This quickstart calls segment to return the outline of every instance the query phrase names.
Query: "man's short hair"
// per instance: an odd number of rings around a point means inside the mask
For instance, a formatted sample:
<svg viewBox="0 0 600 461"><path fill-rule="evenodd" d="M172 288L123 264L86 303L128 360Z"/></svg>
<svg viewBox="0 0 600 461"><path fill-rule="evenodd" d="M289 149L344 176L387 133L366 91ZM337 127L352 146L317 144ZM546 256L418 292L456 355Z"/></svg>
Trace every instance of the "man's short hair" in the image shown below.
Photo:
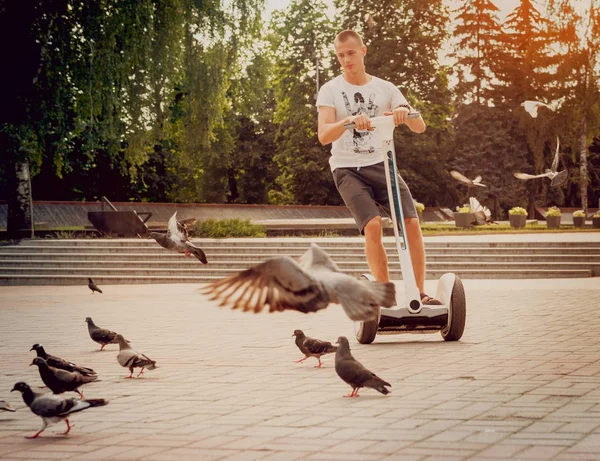
<svg viewBox="0 0 600 461"><path fill-rule="evenodd" d="M361 47L363 46L363 42L361 36L356 32L352 30L345 30L339 33L338 33L336 37L335 36L334 44L336 43L340 43L345 42L349 39L351 39L351 38L355 40L359 43Z"/></svg>

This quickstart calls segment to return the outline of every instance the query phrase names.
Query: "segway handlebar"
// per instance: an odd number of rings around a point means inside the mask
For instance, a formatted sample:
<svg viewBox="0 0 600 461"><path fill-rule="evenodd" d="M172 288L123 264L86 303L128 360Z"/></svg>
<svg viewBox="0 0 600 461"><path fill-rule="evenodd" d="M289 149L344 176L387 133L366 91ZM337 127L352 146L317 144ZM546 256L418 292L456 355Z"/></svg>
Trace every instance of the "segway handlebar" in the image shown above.
<svg viewBox="0 0 600 461"><path fill-rule="evenodd" d="M374 117L370 119L372 126L376 126L378 121L388 120L391 116L392 115L388 116L384 116ZM407 115L407 119L412 119L420 117L420 113L418 112L412 112ZM355 123L347 123L349 124L344 124L344 128L349 130L355 128Z"/></svg>

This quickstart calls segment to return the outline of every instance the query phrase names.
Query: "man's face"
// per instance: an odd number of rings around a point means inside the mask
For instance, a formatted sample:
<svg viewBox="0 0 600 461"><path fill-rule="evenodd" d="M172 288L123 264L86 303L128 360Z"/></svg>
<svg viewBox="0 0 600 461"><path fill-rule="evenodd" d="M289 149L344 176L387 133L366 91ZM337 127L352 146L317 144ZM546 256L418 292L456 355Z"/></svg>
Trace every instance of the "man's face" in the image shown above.
<svg viewBox="0 0 600 461"><path fill-rule="evenodd" d="M361 46L357 40L353 38L349 38L343 42L335 42L334 46L337 58L344 71L348 73L356 73L364 70L364 57L366 53L366 46Z"/></svg>

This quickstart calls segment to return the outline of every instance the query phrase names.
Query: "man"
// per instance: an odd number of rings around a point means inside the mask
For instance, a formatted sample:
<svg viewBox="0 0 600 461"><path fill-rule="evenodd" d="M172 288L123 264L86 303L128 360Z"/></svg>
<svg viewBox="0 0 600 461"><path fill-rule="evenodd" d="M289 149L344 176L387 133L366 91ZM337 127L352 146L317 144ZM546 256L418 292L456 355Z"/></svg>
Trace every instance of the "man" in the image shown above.
<svg viewBox="0 0 600 461"><path fill-rule="evenodd" d="M332 143L330 164L336 186L346 205L352 213L359 229L365 237L365 249L368 265L374 277L381 282L389 282L388 262L382 238L383 231L380 207L389 215L390 211L385 176L381 140L371 129L369 118L382 115L392 115L396 126L406 124L412 132L421 133L427 128L422 118L407 119L407 115L412 111L406 99L395 85L366 73L364 61L367 49L358 33L346 29L335 37L334 46L337 58L345 72L327 83L321 88L317 99L318 115L318 138L322 145ZM398 186L400 191L407 239L416 280L423 304L442 304L424 292L425 267L425 251L418 217L410 191L402 178L398 176ZM354 123L357 128L351 131L345 129L344 124Z"/></svg>

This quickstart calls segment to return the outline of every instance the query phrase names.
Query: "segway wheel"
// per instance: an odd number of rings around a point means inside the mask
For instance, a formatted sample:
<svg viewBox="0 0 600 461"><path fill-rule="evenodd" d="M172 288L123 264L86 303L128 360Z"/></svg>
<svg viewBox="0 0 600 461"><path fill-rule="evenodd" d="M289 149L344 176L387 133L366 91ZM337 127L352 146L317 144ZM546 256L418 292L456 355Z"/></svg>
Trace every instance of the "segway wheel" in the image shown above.
<svg viewBox="0 0 600 461"><path fill-rule="evenodd" d="M358 321L354 323L355 334L357 341L361 344L369 344L373 342L376 336L378 327L378 320L374 320L372 321ZM366 279L371 281L375 281L375 278L370 274L362 274L360 278Z"/></svg>
<svg viewBox="0 0 600 461"><path fill-rule="evenodd" d="M441 330L441 334L444 340L449 341L458 341L462 336L464 331L466 319L466 298L463 284L459 277L456 275L453 287L449 306L448 307L448 324Z"/></svg>

